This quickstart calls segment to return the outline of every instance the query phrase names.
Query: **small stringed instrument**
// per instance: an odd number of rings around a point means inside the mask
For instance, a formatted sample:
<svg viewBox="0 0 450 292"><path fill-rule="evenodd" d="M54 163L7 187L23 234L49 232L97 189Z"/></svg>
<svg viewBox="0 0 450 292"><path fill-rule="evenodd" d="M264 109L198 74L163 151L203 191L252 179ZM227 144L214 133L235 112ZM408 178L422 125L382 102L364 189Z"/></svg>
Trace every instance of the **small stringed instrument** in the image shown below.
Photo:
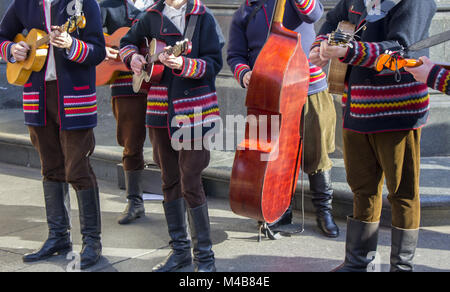
<svg viewBox="0 0 450 292"><path fill-rule="evenodd" d="M339 61L337 58L333 58L330 62L328 73L329 92L333 94L342 95L344 94L345 84L345 79L348 69L348 65ZM343 21L339 23L337 30L330 35L328 42L331 45L338 46L347 47L350 41L354 40L355 26L351 22Z"/></svg>
<svg viewBox="0 0 450 292"><path fill-rule="evenodd" d="M120 58L119 54L116 59L105 60L100 64L96 68L96 86L100 86L110 84L112 83L120 72L125 72L130 71ZM130 29L129 27L122 27L117 30L111 35L105 35L105 39L106 47L112 48L118 50L120 49L120 40L127 34Z"/></svg>
<svg viewBox="0 0 450 292"><path fill-rule="evenodd" d="M309 83L309 63L302 48L300 35L283 27L283 22L286 0L277 0L272 24L268 40L256 60L246 98L247 115L256 121L246 123L245 138L239 146L236 152L230 183L230 206L234 213L263 222L272 223L279 219L285 212L289 206L296 187L301 164L302 140L300 134L302 110L307 98ZM251 133L260 133L255 135Z"/></svg>
<svg viewBox="0 0 450 292"><path fill-rule="evenodd" d="M133 74L133 89L135 93L145 91L149 87L148 84L159 84L162 78L165 67L159 60L159 56L164 53L171 55L172 54L177 57L190 54L192 47L192 43L187 39L177 42L175 46L166 48L167 44L154 38L149 42L149 38L145 38L145 43L140 48L140 54L144 56L148 64L143 69L140 75Z"/></svg>
<svg viewBox="0 0 450 292"><path fill-rule="evenodd" d="M6 72L8 82L13 85L21 86L25 85L32 73L41 71L45 64L48 53L50 37L46 32L38 29L31 29L26 37L22 34L18 34L13 41L16 43L23 41L31 48L25 61L13 63L8 63ZM86 18L83 15L70 17L64 25L57 29L62 32L66 30L69 34L73 32L78 28L83 29L86 25Z"/></svg>
<svg viewBox="0 0 450 292"><path fill-rule="evenodd" d="M396 53L387 53L385 54L381 54L378 58L376 62L375 69L376 71L380 72L386 69L393 71L399 70L405 67L418 67L424 64L421 60L403 58L400 54ZM446 63L435 63L435 64L439 65L449 70L450 70L450 64Z"/></svg>

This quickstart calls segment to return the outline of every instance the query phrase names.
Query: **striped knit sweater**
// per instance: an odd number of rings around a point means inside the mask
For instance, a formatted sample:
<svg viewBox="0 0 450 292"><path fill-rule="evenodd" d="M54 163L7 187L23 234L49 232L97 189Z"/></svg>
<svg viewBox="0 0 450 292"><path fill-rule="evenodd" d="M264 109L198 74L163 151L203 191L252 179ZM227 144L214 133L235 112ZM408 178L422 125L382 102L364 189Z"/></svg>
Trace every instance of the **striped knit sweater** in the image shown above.
<svg viewBox="0 0 450 292"><path fill-rule="evenodd" d="M346 90L342 100L344 111L344 128L362 133L370 133L416 129L424 126L428 118L430 103L427 85L416 81L411 74L401 71L401 81L397 83L394 72L386 71L378 73L373 69L378 56L387 50L398 51L428 36L428 31L436 6L432 0L411 0L401 2L382 20L372 23L367 23L366 28L361 34L357 41L352 41L346 55L339 60L350 65L346 81ZM340 1L335 8L328 13L326 21L321 29L313 47L320 45L320 42L328 39L327 34L335 30L340 21L347 20L355 24L362 24L361 17L366 10L364 1L354 0ZM429 51L419 51L409 56L417 58L422 55L427 55Z"/></svg>
<svg viewBox="0 0 450 292"><path fill-rule="evenodd" d="M436 65L435 65L430 72L429 76L428 77L427 83L429 87L442 92L448 95L450 95L450 70L448 70L440 66Z"/></svg>

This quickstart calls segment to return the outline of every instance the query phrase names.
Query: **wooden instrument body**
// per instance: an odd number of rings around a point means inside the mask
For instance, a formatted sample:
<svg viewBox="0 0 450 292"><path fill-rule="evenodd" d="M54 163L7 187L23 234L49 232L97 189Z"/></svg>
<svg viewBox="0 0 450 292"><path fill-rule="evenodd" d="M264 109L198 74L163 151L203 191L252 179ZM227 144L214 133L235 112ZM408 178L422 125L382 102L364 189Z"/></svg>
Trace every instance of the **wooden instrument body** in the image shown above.
<svg viewBox="0 0 450 292"><path fill-rule="evenodd" d="M345 80L348 68L348 65L339 61L337 58L333 58L330 62L329 66L328 75L328 80L329 92L333 94L342 95L344 94L345 86ZM355 30L355 25L351 24L352 23L345 21L339 22L338 29L344 33L353 34Z"/></svg>
<svg viewBox="0 0 450 292"><path fill-rule="evenodd" d="M157 39L153 39L149 42L149 38L145 38L145 42L139 49L139 53L147 59L147 64L140 75L133 74L133 88L134 92L144 92L148 90L152 84L155 85L160 83L163 77L165 67L166 66L159 61L159 56L165 52L170 55L172 54L177 57L190 54L192 50L192 43L187 39L177 42L175 46L169 48L166 43Z"/></svg>
<svg viewBox="0 0 450 292"><path fill-rule="evenodd" d="M14 42L17 43L23 41L29 45L30 49L28 57L25 61L13 63L8 62L7 67L7 79L10 84L21 86L25 85L32 73L41 71L45 64L48 53L49 46L45 41L48 37L47 33L41 30L35 29L31 29L26 37L25 35L19 34L15 37ZM45 44L38 47L38 43L43 41Z"/></svg>
<svg viewBox="0 0 450 292"><path fill-rule="evenodd" d="M127 67L118 56L116 59L105 60L100 64L96 68L96 86L100 86L110 84L113 82L120 72L125 72L130 71ZM111 35L105 36L105 40L106 46L114 49L119 50L120 46L120 41L128 32L130 28L128 27L122 27L117 30Z"/></svg>
<svg viewBox="0 0 450 292"><path fill-rule="evenodd" d="M14 42L17 43L23 40L30 47L27 58L26 60L19 62L7 64L7 79L10 84L21 86L25 85L33 72L40 72L43 68L46 62L49 47L50 37L46 32L38 29L31 29L26 36L19 34L15 37ZM65 31L68 33L72 33L78 28L86 28L86 18L82 15L75 15L70 17L64 25L55 28L61 32Z"/></svg>
<svg viewBox="0 0 450 292"><path fill-rule="evenodd" d="M158 60L155 62L150 61L151 57L156 55L158 52L162 52L166 46L166 43L156 39L152 39L149 43L147 37L145 43L140 46L139 50L139 54L145 57L148 63L143 70L142 74L138 76L135 73L133 76L133 90L135 93L148 91L152 84L158 84L161 82L165 68L165 66Z"/></svg>
<svg viewBox="0 0 450 292"><path fill-rule="evenodd" d="M273 25L271 35L256 61L247 95L246 104L249 116L255 116L258 123L258 132L265 128L267 132L267 141L255 140L249 133L249 124L247 124L245 140L240 144L236 152L230 184L230 205L234 213L261 221L271 223L280 218L290 205L292 196L296 187L301 164L301 147L302 143L300 133L302 108L306 101L309 85L309 64L301 46L301 39L300 35L284 28L280 22ZM271 130L271 117L279 118L279 134L274 136ZM264 155L267 159L262 159Z"/></svg>

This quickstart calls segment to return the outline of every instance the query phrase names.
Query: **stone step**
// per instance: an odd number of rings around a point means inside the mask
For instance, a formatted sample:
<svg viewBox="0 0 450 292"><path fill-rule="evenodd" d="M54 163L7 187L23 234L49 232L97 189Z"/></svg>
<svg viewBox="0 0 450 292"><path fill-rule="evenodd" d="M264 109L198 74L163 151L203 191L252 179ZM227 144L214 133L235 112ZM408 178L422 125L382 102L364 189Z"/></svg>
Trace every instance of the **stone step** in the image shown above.
<svg viewBox="0 0 450 292"><path fill-rule="evenodd" d="M450 224L450 172L450 157L423 157L421 168L421 178L422 226L437 226ZM203 172L203 180L207 196L222 198L228 201L229 184L234 156L233 152L224 152L212 151L210 166ZM20 135L0 133L0 161L11 164L39 168L40 164L39 158L26 134ZM103 146L98 146L90 161L98 178L117 183L119 187L124 187L123 172L121 166L121 147ZM340 219L352 214L352 195L345 178L345 171L342 159L333 159L335 165L332 172L333 187L335 191L333 204L335 216ZM157 193L160 188L159 170L152 161L152 148L146 148L144 155L148 164L145 173L145 192ZM307 176L298 182L294 200L294 208L300 211L303 201L306 212L313 212ZM390 226L390 208L385 194L384 199L382 225Z"/></svg>

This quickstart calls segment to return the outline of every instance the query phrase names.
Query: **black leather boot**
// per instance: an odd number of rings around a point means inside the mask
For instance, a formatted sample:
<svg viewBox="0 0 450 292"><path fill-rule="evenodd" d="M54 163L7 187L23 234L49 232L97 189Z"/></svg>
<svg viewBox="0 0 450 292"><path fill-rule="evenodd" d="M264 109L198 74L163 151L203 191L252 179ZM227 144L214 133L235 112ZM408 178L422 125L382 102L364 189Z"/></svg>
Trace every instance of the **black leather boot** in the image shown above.
<svg viewBox="0 0 450 292"><path fill-rule="evenodd" d="M164 261L153 268L153 272L173 272L184 267L192 264L191 245L187 232L186 215L186 210L184 198L179 199L163 204L166 219L168 227L168 232L171 239L170 244L172 250L171 251Z"/></svg>
<svg viewBox="0 0 450 292"><path fill-rule="evenodd" d="M325 236L332 238L335 238L339 236L339 229L334 220L331 212L332 208L333 192L331 182L331 175L330 171L323 171L312 175L308 175L310 184L310 189L313 194L312 201L316 211L316 219L318 226Z"/></svg>
<svg viewBox="0 0 450 292"><path fill-rule="evenodd" d="M82 270L87 269L95 265L100 260L102 252L101 235L101 219L99 193L98 188L92 188L92 189L77 191L78 205L79 205L80 227L83 242L80 254L80 267Z"/></svg>
<svg viewBox="0 0 450 292"><path fill-rule="evenodd" d="M390 262L391 266L390 272L413 272L414 268L413 261L418 241L419 229L409 230L392 227L392 234L391 257Z"/></svg>
<svg viewBox="0 0 450 292"><path fill-rule="evenodd" d="M144 205L142 183L142 169L137 171L124 171L125 178L126 190L128 202L127 207L118 219L118 224L128 224L145 215L145 210Z"/></svg>
<svg viewBox="0 0 450 292"><path fill-rule="evenodd" d="M349 217L347 223L346 251L345 262L333 271L338 272L366 272L370 263L374 260L373 256L375 255L377 249L379 222L375 223L362 222Z"/></svg>
<svg viewBox="0 0 450 292"><path fill-rule="evenodd" d="M40 249L33 253L24 255L23 260L25 262L34 262L44 260L49 258L55 254L64 255L72 251L72 244L69 231L70 229L70 201L68 187L67 183L45 181L43 184L45 202L46 214L49 231L48 238Z"/></svg>
<svg viewBox="0 0 450 292"><path fill-rule="evenodd" d="M292 210L292 204L291 204L285 213L276 221L267 225L271 229L275 229L280 226L292 224L293 215Z"/></svg>
<svg viewBox="0 0 450 292"><path fill-rule="evenodd" d="M214 253L212 250L212 243L210 235L210 224L208 212L208 207L206 203L198 207L192 209L188 207L188 212L190 228L193 245L193 249L195 268L195 272L216 272Z"/></svg>

